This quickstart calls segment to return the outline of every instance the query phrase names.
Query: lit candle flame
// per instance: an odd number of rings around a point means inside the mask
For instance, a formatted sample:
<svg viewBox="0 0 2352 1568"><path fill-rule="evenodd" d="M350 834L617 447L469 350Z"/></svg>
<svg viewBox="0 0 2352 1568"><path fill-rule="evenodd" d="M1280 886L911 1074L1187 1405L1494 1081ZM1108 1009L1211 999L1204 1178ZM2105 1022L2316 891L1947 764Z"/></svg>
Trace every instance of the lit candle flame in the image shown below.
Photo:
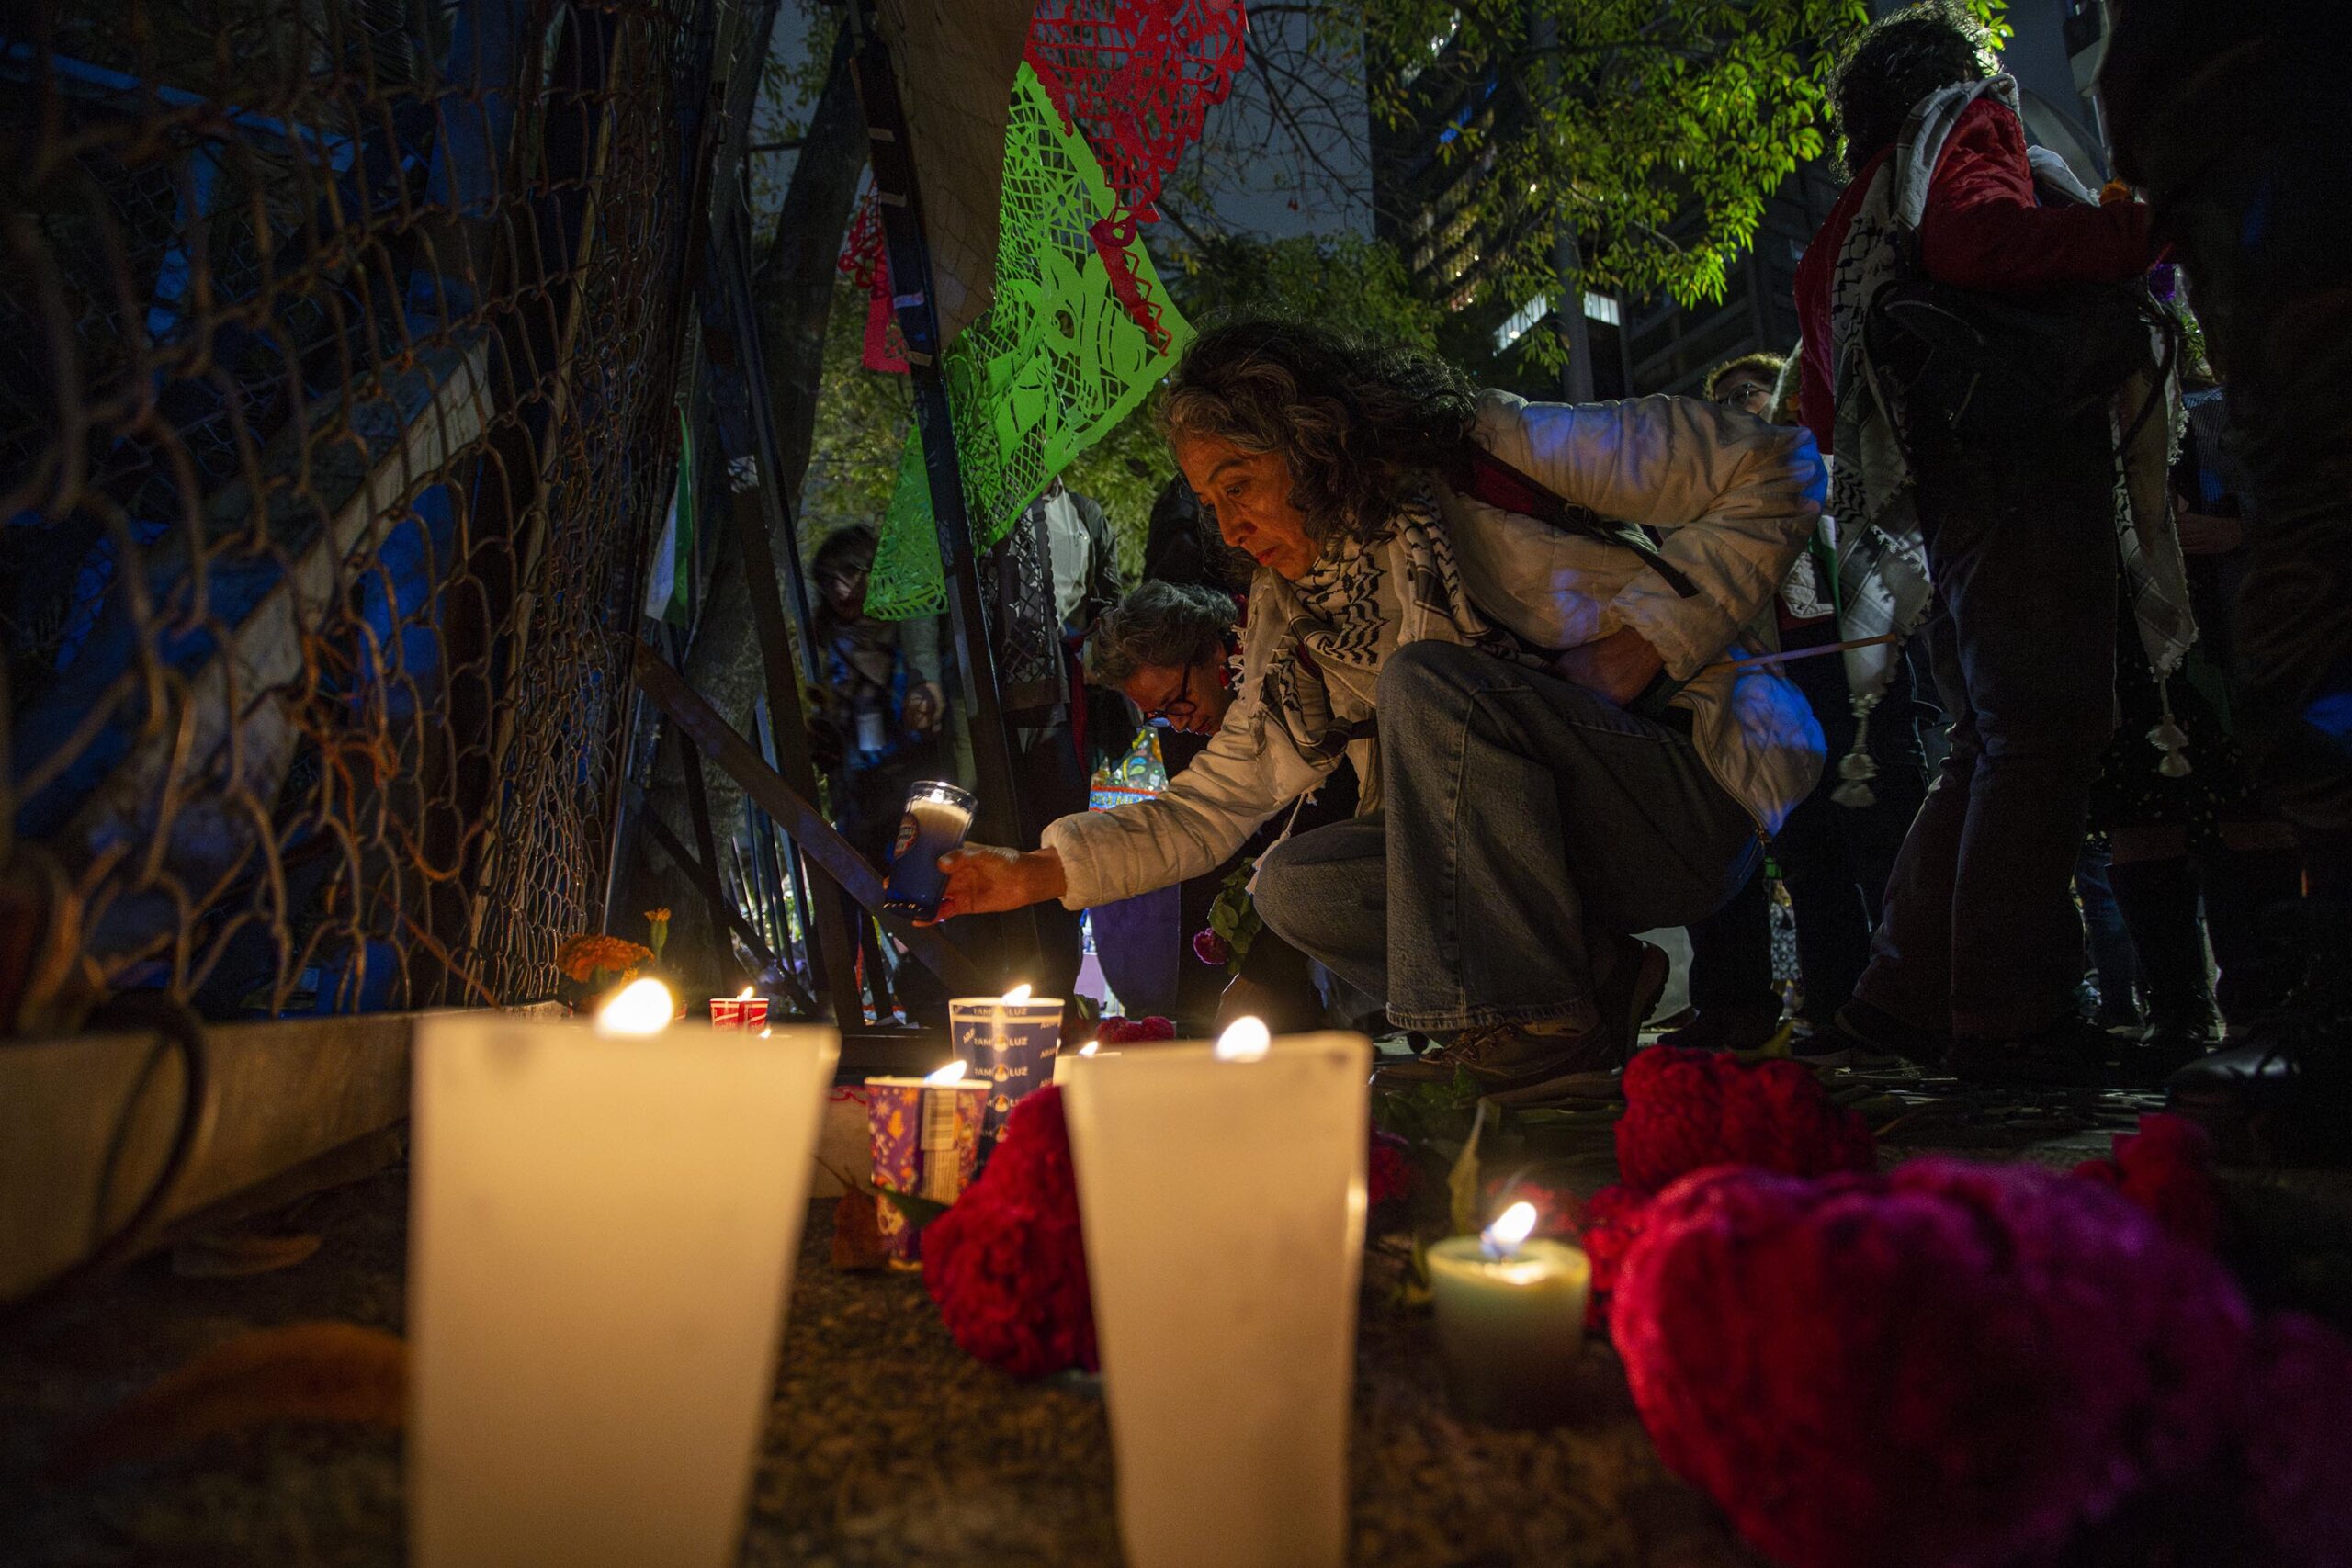
<svg viewBox="0 0 2352 1568"><path fill-rule="evenodd" d="M1001 1005L1012 1006L1026 1003L1032 998L1033 987L1029 983L1023 983L1007 991L1000 999Z"/></svg>
<svg viewBox="0 0 2352 1568"><path fill-rule="evenodd" d="M739 1000L749 1000L755 998L755 992L753 987L747 984L737 996L734 999Z"/></svg>
<svg viewBox="0 0 2352 1568"><path fill-rule="evenodd" d="M1215 1057L1219 1061L1250 1062L1262 1059L1269 1052L1271 1042L1270 1032L1262 1021L1253 1016L1245 1016L1238 1020L1224 1032L1214 1047Z"/></svg>
<svg viewBox="0 0 2352 1568"><path fill-rule="evenodd" d="M649 1035L659 1032L672 1021L675 1013L675 1001L669 988L659 979L646 977L630 982L608 998L595 1014L595 1026L600 1034Z"/></svg>
<svg viewBox="0 0 2352 1568"><path fill-rule="evenodd" d="M1098 1053L1100 1046L1100 1040L1091 1040L1080 1046L1076 1054L1082 1057L1092 1057Z"/></svg>
<svg viewBox="0 0 2352 1568"><path fill-rule="evenodd" d="M965 1077L967 1070L967 1064L960 1058L927 1074L923 1080L926 1085L948 1085L959 1082Z"/></svg>
<svg viewBox="0 0 2352 1568"><path fill-rule="evenodd" d="M1489 1258L1508 1258L1532 1235L1537 1221L1537 1210L1532 1202L1521 1201L1510 1205L1481 1235L1481 1248Z"/></svg>

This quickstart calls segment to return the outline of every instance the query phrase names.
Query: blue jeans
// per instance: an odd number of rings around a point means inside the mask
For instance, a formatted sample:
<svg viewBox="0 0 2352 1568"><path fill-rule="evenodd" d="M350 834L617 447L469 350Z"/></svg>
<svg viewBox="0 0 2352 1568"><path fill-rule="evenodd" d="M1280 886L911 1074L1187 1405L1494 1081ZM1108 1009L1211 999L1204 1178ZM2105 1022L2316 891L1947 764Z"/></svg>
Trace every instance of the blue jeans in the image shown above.
<svg viewBox="0 0 2352 1568"><path fill-rule="evenodd" d="M1761 853L1753 819L1711 775L1684 731L1631 715L1585 689L1456 645L1416 642L1396 651L1383 669L1377 693L1382 800L1376 812L1285 839L1260 860L1256 906L1269 928L1371 996L1384 998L1394 1025L1437 1033L1496 1023L1561 1020L1584 1028L1595 1023L1593 957L1624 933L1697 921L1722 905L1753 871Z"/></svg>

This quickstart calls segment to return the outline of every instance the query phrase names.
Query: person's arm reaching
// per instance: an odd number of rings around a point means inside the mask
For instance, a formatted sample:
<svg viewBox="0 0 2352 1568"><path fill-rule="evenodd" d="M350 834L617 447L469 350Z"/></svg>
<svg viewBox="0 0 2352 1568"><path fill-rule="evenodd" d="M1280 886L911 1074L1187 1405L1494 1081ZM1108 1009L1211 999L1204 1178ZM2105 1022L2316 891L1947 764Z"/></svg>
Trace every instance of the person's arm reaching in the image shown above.
<svg viewBox="0 0 2352 1568"><path fill-rule="evenodd" d="M1313 787L1337 762L1317 763L1299 754L1278 720L1260 705L1252 690L1232 705L1217 734L1159 796L1107 811L1073 813L1046 826L1040 850L1026 854L978 845L942 859L950 877L943 915L994 912L1057 897L1073 910L1094 907L1186 880L1221 865L1264 820Z"/></svg>

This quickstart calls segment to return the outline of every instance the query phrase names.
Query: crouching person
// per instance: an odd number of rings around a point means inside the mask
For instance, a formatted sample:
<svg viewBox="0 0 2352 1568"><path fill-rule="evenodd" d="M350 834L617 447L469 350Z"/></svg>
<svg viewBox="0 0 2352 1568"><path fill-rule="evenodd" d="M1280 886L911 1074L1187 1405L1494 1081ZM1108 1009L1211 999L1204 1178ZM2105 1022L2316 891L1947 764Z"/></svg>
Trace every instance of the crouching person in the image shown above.
<svg viewBox="0 0 2352 1568"><path fill-rule="evenodd" d="M1733 667L1742 628L1759 618L1815 525L1825 480L1810 435L1696 400L1663 397L1573 408L1477 390L1432 358L1263 321L1222 328L1198 340L1173 378L1163 413L1176 461L1226 541L1255 560L1237 696L1205 750L1155 800L1052 822L1035 852L973 846L949 858L945 916L1001 910L1052 897L1080 908L1200 874L1350 756L1362 783L1357 817L1284 838L1260 860L1255 896L1268 927L1385 1004L1391 1022L1445 1043L1393 1075L1450 1079L1458 1069L1495 1090L1622 1065L1665 978L1664 955L1628 933L1701 919L1752 872L1760 843L1817 778L1822 736L1803 698L1777 673Z"/></svg>

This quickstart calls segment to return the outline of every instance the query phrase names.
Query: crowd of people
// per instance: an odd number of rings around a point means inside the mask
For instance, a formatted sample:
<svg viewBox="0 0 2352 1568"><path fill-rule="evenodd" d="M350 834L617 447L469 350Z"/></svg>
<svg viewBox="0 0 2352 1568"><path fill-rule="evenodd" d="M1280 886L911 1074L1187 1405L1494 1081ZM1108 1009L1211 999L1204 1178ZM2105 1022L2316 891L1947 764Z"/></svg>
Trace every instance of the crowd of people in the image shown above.
<svg viewBox="0 0 2352 1568"><path fill-rule="evenodd" d="M1670 1042L1741 1051L1792 1032L1795 1055L1824 1063L1910 1060L1988 1086L2157 1086L2239 1148L2304 1159L2342 1149L2352 1008L2351 458L2328 372L2352 350L2343 248L2324 242L2346 154L2298 47L2346 22L2307 0L2233 6L2135 0L2122 9L2103 85L2120 182L2096 193L2025 135L2015 86L1962 7L1932 2L1878 21L1849 48L1833 94L1850 182L1799 268L1796 349L1724 364L1697 396L1565 406L1481 389L1432 356L1280 320L1222 325L1192 344L1158 404L1178 474L1154 512L1141 586L1116 596L1099 507L1050 491L1010 543L1002 618L1034 599L1052 668L1012 677L1032 847L973 845L951 857L944 915L1105 908L1175 888L1184 932L1243 867L1265 930L1223 1001L1264 1011L1352 1002L1425 1046L1383 1077L1522 1092L1625 1064L1666 984L1666 956L1644 933L1688 928L1692 1009ZM853 703L884 702L918 735L934 722L936 677L912 647L885 668L836 603ZM1086 810L1088 760L1125 747L1136 715L1159 724L1171 781L1155 798ZM1794 1023L1774 978L1768 857L1794 913ZM1202 968L1182 1005L1211 1013L1226 976ZM882 746L865 765L887 795L902 752Z"/></svg>

